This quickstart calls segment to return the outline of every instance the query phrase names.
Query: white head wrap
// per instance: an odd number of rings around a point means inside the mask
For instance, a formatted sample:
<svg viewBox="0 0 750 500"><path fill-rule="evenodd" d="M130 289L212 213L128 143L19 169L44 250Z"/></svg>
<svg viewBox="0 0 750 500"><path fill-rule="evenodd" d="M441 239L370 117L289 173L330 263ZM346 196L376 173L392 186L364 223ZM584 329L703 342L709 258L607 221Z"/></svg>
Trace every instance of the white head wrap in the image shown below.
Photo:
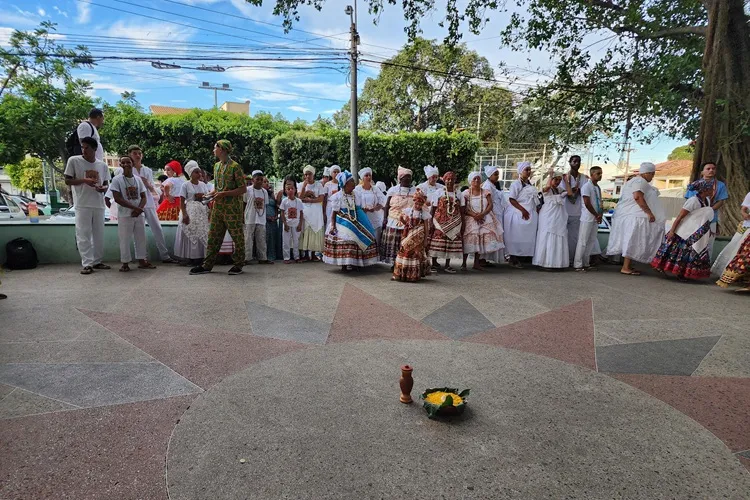
<svg viewBox="0 0 750 500"><path fill-rule="evenodd" d="M655 165L653 163L649 162L644 162L640 164L639 172L640 174L649 173L654 173L656 169Z"/></svg>
<svg viewBox="0 0 750 500"><path fill-rule="evenodd" d="M481 174L478 172L471 172L468 176L468 182L471 183L475 177L481 177Z"/></svg>
<svg viewBox="0 0 750 500"><path fill-rule="evenodd" d="M375 187L385 194L386 190L386 186L384 182L382 181L378 181L377 183L376 181Z"/></svg>
<svg viewBox="0 0 750 500"><path fill-rule="evenodd" d="M400 181L405 175L413 176L413 174L412 170L399 166L397 169L397 179Z"/></svg>
<svg viewBox="0 0 750 500"><path fill-rule="evenodd" d="M254 177L257 175L264 175L262 170L253 170L251 176Z"/></svg>
<svg viewBox="0 0 750 500"><path fill-rule="evenodd" d="M436 166L428 165L423 168L425 174L427 178L428 179L433 176L439 176L439 170Z"/></svg>
<svg viewBox="0 0 750 500"><path fill-rule="evenodd" d="M368 174L372 175L372 169L368 167L361 169L358 173L359 177L363 177Z"/></svg>
<svg viewBox="0 0 750 500"><path fill-rule="evenodd" d="M330 177L330 168L328 167L324 167L323 174L321 174L325 177Z"/></svg>
<svg viewBox="0 0 750 500"><path fill-rule="evenodd" d="M190 176L191 176L193 171L200 168L198 164L195 160L191 160L186 163L186 164L184 168L185 172Z"/></svg>
<svg viewBox="0 0 750 500"><path fill-rule="evenodd" d="M498 167L493 165L491 166L485 166L484 168L484 172L486 177L489 178L497 171L498 171Z"/></svg>
<svg viewBox="0 0 750 500"><path fill-rule="evenodd" d="M316 171L314 167L310 165L306 165L303 169L303 174L310 172L314 175Z"/></svg>
<svg viewBox="0 0 750 500"><path fill-rule="evenodd" d="M342 171L340 166L333 164L335 165L330 166L329 171L329 172L332 177L337 177L334 175L334 171L338 171L339 173Z"/></svg>
<svg viewBox="0 0 750 500"><path fill-rule="evenodd" d="M523 162L519 162L517 165L517 169L519 176L526 168L530 168L532 166L531 162L525 161Z"/></svg>

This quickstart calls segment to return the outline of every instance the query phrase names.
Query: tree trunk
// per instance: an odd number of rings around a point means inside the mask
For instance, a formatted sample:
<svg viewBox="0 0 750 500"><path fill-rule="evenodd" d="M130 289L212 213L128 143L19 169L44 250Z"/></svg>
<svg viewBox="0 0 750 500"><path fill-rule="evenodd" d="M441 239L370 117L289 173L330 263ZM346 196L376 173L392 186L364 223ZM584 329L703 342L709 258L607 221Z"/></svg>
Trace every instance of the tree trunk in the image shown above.
<svg viewBox="0 0 750 500"><path fill-rule="evenodd" d="M699 133L696 143L693 170L693 178L700 176L700 167L703 162L710 161L716 162L719 174L726 182L730 197L723 208L719 234L732 235L741 219L740 206L745 195L750 189L750 92L747 87L750 82L750 24L743 8L743 0L714 0L707 3L709 23L703 62L703 69L705 77L703 106Z"/></svg>

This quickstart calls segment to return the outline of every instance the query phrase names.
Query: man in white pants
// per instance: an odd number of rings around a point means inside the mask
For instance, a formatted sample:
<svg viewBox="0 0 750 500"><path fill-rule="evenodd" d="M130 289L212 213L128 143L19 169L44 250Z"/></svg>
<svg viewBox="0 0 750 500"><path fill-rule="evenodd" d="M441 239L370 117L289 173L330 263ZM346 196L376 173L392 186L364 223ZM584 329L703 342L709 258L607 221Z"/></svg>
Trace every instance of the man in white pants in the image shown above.
<svg viewBox="0 0 750 500"><path fill-rule="evenodd" d="M127 150L128 157L132 160L133 164L134 173L143 183L147 191L147 203L143 210L144 215L153 236L154 241L158 250L161 262L165 264L177 263L177 260L172 259L167 248L161 225L157 215L154 199L150 194L156 192L154 187L153 174L152 170L148 167L142 164L143 154L141 148L137 145L130 145Z"/></svg>
<svg viewBox="0 0 750 500"><path fill-rule="evenodd" d="M266 207L268 203L268 191L263 188L264 173L260 170L256 170L252 172L252 185L248 186L244 198L246 204L244 213L245 249L245 264L251 264L253 257L253 250L255 249L259 264L273 264L274 262L268 260L267 255L266 228Z"/></svg>
<svg viewBox="0 0 750 500"><path fill-rule="evenodd" d="M580 229L580 222L582 211L582 205L581 190L584 185L589 182L589 178L584 174L579 172L581 164L581 157L578 155L574 155L569 158L570 171L563 176L563 180L560 185L560 189L567 191L568 197L565 207L568 214L568 220L567 224L568 234L569 254L572 263L574 258Z"/></svg>
<svg viewBox="0 0 750 500"><path fill-rule="evenodd" d="M590 267L590 256L598 249L597 240L598 226L601 222L603 213L601 199L601 191L598 184L602 177L602 168L595 166L590 169L590 181L583 185L581 189L581 195L583 199L583 206L580 219L580 225L574 261L574 267L576 271L582 271L595 270L596 268Z"/></svg>
<svg viewBox="0 0 750 500"><path fill-rule="evenodd" d="M119 159L123 172L115 177L111 183L110 190L116 203L120 206L118 220L118 235L120 247L121 266L120 271L125 272L130 271L129 264L131 260L130 244L134 237L135 240L135 255L139 262L138 269L156 269L147 259L147 243L145 229L144 209L149 195L140 177L133 175L133 161L126 156Z"/></svg>
<svg viewBox="0 0 750 500"><path fill-rule="evenodd" d="M107 265L102 263L104 248L104 193L108 190L109 172L106 164L102 161L96 159L96 153L99 144L93 137L85 137L81 139L82 155L72 156L68 159L64 173L66 185L72 186L75 210L76 241L82 261L82 269L81 274L87 275L96 270L112 269Z"/></svg>

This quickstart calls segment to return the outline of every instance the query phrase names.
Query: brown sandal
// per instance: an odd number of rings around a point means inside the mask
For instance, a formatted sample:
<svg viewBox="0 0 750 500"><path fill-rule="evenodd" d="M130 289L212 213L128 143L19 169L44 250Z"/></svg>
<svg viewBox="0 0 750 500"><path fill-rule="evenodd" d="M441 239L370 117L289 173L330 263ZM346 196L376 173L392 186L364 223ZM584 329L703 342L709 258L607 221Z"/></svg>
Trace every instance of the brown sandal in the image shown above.
<svg viewBox="0 0 750 500"><path fill-rule="evenodd" d="M124 264L120 267L119 272L127 272L131 271L128 264Z"/></svg>

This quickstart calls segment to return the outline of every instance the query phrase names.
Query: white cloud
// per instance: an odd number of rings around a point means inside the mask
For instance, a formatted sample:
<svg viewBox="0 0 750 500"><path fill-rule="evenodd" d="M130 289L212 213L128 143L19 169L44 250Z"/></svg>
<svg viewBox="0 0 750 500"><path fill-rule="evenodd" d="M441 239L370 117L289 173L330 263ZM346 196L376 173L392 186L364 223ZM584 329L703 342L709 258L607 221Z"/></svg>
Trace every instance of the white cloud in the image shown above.
<svg viewBox="0 0 750 500"><path fill-rule="evenodd" d="M68 18L68 13L62 10L57 6L54 6L53 8L57 13L66 18Z"/></svg>
<svg viewBox="0 0 750 500"><path fill-rule="evenodd" d="M322 114L329 114L331 115L339 111L339 109L331 109L329 110L325 110L320 113Z"/></svg>
<svg viewBox="0 0 750 500"><path fill-rule="evenodd" d="M152 22L143 22L133 20L129 21L119 21L113 24L106 29L104 35L127 38L132 40L134 44L144 48L164 48L164 42L169 42L170 46L177 50L184 49L176 40L186 40L194 35L195 30L183 27L177 27L170 24L156 21Z"/></svg>
<svg viewBox="0 0 750 500"><path fill-rule="evenodd" d="M83 2L77 2L77 17L76 21L80 24L89 23L91 16L91 5L87 3Z"/></svg>
<svg viewBox="0 0 750 500"><path fill-rule="evenodd" d="M188 100L180 99L175 99L170 101L170 102L175 103L186 103L187 101Z"/></svg>
<svg viewBox="0 0 750 500"><path fill-rule="evenodd" d="M348 100L350 96L350 89L348 85L344 83L338 84L327 82L294 82L289 85L317 97L322 97L341 100Z"/></svg>
<svg viewBox="0 0 750 500"><path fill-rule="evenodd" d="M308 108L303 107L294 105L295 106L290 106L286 109L288 109L292 111L303 113L309 113L311 110Z"/></svg>
<svg viewBox="0 0 750 500"><path fill-rule="evenodd" d="M286 78L285 72L268 68L229 68L224 74L225 76L243 83L253 84L262 81L278 81Z"/></svg>
<svg viewBox="0 0 750 500"><path fill-rule="evenodd" d="M46 16L46 11L44 9L40 8L39 7L37 11L40 16Z"/></svg>

